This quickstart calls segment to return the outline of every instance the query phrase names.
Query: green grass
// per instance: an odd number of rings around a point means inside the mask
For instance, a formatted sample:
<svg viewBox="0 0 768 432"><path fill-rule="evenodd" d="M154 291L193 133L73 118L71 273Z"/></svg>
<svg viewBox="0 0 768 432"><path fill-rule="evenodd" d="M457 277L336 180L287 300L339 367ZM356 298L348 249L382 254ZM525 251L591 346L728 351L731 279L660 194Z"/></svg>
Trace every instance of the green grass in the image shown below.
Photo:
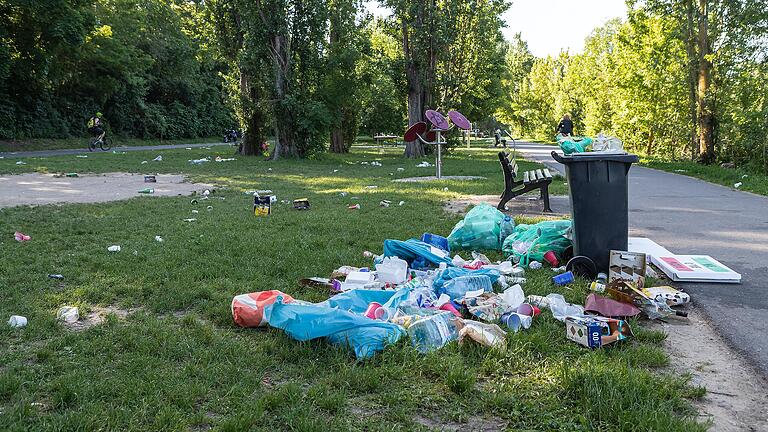
<svg viewBox="0 0 768 432"><path fill-rule="evenodd" d="M298 278L327 275L339 265L370 265L362 250L380 251L383 239L417 237L427 231L446 235L461 217L443 212L442 201L464 194L499 194L503 181L493 150L458 151L445 159L444 173L488 176L487 180L463 182L391 183L392 178L434 174L434 168L416 168L417 161L400 159L400 150L357 150L346 156L324 155L316 160L267 162L257 158L192 166L186 160L229 152L218 148L151 152L26 159L27 165L15 165L13 160L0 160L0 172L187 172L192 178L218 184L217 193L195 208L188 197L142 197L113 203L7 208L0 211L0 319L16 313L28 317L30 326L18 330L0 324L0 430L225 430L426 430L428 425L470 429L461 425L506 424L510 430L575 431L693 431L706 429L695 422L690 400L703 394L683 379L663 372L669 358L658 345L664 335L633 322L636 338L594 352L566 340L564 326L545 311L528 331L509 335L505 350L453 344L429 355L420 355L404 340L368 361L356 362L352 353L319 340L299 344L275 329L241 329L233 325L229 304L235 294L276 288L304 300L319 301L328 297L325 291L298 286ZM77 333L66 329L54 319L61 305L78 305L83 313L102 305L138 309L124 320L112 315L105 323ZM258 219L251 214L252 200L243 190L271 188L280 200L308 197L313 209L299 212L279 202L270 217ZM580 281L569 289L554 287L549 270L527 272L526 294L563 293L569 301L583 303L588 281ZM33 236L32 242L16 243L11 236L16 229ZM378 207L381 199L406 202L404 206ZM64 273L64 284L46 278L47 273ZM382 168L353 163L381 159ZM158 154L165 156L163 162L141 165ZM115 255L105 250L111 243L123 246ZM555 181L552 189L565 194L563 182ZM197 208L197 222L183 222ZM349 211L346 205L360 202L361 210ZM521 169L533 169L535 164L522 162ZM155 235L163 235L165 242L155 243Z"/></svg>
<svg viewBox="0 0 768 432"><path fill-rule="evenodd" d="M718 165L703 165L690 161L662 161L651 159L642 159L641 164L647 167L698 178L709 182L722 185L733 188L736 183L743 183L737 190L747 191L762 195L768 195L768 175L759 173L741 168L731 169L723 168Z"/></svg>
<svg viewBox="0 0 768 432"><path fill-rule="evenodd" d="M86 149L88 144L89 137L75 137L77 138L53 139L37 139L15 140L0 140L0 152L32 151L62 149ZM140 146L163 145L205 143L214 143L223 141L221 136L201 138L192 138L173 140L150 139L148 140L132 138L115 137L112 137L114 147L125 146Z"/></svg>

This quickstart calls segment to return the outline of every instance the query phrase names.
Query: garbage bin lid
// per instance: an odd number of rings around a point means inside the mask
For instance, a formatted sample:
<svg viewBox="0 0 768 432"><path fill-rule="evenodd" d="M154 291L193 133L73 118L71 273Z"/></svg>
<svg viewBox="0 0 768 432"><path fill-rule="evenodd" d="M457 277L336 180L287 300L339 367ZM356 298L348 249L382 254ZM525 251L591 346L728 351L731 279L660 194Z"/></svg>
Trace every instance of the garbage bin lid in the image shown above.
<svg viewBox="0 0 768 432"><path fill-rule="evenodd" d="M556 152L552 150L551 155L556 161L564 164L580 162L609 161L628 163L635 163L639 162L639 157L634 154L599 153L601 152L573 154L575 155L560 155Z"/></svg>

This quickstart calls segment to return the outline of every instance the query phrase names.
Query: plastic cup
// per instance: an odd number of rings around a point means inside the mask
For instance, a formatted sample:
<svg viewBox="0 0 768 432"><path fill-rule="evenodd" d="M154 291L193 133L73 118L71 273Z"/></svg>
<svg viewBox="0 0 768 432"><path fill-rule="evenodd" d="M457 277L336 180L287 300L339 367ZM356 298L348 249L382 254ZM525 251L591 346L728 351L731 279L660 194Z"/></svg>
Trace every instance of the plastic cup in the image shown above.
<svg viewBox="0 0 768 432"><path fill-rule="evenodd" d="M8 325L15 328L21 328L26 326L28 322L26 317L14 315L12 316L11 316L8 322Z"/></svg>
<svg viewBox="0 0 768 432"><path fill-rule="evenodd" d="M569 271L562 274L557 275L552 277L553 282L558 285L566 285L574 281L575 279L573 272Z"/></svg>
<svg viewBox="0 0 768 432"><path fill-rule="evenodd" d="M514 332L518 332L521 328L526 329L530 327L532 322L532 317L523 315L514 312L510 312L505 314L501 316L501 322Z"/></svg>
<svg viewBox="0 0 768 432"><path fill-rule="evenodd" d="M450 301L440 306L439 309L442 310L451 312L454 315L459 318L463 318L461 314Z"/></svg>
<svg viewBox="0 0 768 432"><path fill-rule="evenodd" d="M558 259L554 252L553 251L549 251L544 254L544 259L553 267L557 267L559 263Z"/></svg>
<svg viewBox="0 0 768 432"><path fill-rule="evenodd" d="M385 311L382 310L382 305L377 302L371 302L368 307L365 313L365 316L372 319L380 319L384 315Z"/></svg>

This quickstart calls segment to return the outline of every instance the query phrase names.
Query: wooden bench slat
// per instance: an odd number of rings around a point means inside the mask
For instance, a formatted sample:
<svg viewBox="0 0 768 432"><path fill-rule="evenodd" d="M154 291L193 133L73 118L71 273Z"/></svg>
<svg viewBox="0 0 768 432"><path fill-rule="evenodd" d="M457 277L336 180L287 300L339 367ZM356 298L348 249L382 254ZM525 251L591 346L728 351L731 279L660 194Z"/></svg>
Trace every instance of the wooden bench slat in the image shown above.
<svg viewBox="0 0 768 432"><path fill-rule="evenodd" d="M547 167L543 171L544 175L547 179L551 179L553 177Z"/></svg>
<svg viewBox="0 0 768 432"><path fill-rule="evenodd" d="M539 181L544 179L544 176L541 169L537 169L536 171L537 175L537 178Z"/></svg>
<svg viewBox="0 0 768 432"><path fill-rule="evenodd" d="M528 183L530 182L529 177L529 173L527 170L524 174L523 182L527 184Z"/></svg>

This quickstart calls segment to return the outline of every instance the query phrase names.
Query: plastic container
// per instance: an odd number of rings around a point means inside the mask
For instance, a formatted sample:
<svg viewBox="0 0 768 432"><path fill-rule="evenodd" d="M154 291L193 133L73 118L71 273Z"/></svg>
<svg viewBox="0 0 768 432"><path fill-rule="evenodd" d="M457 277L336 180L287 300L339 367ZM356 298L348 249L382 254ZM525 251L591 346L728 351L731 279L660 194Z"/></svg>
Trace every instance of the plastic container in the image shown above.
<svg viewBox="0 0 768 432"><path fill-rule="evenodd" d="M573 272L569 271L562 274L557 275L552 277L553 282L558 285L563 286L561 285L566 285L574 281L575 279Z"/></svg>
<svg viewBox="0 0 768 432"><path fill-rule="evenodd" d="M450 248L449 246L448 239L439 235L428 233L423 233L421 240L425 243L432 245L446 251L450 252Z"/></svg>
<svg viewBox="0 0 768 432"><path fill-rule="evenodd" d="M28 323L27 318L23 316L13 315L12 315L8 321L8 325L14 328L20 328L25 327Z"/></svg>
<svg viewBox="0 0 768 432"><path fill-rule="evenodd" d="M435 315L429 316L414 322L408 328L408 333L411 339L413 346L421 353L426 353L441 348L449 342L458 339L458 330L456 324L456 319L451 312L442 312Z"/></svg>
<svg viewBox="0 0 768 432"><path fill-rule="evenodd" d="M408 265L406 261L396 257L384 257L381 263L375 265L377 278L380 281L387 283L400 284L406 281L407 277Z"/></svg>
<svg viewBox="0 0 768 432"><path fill-rule="evenodd" d="M492 283L490 277L483 275L473 275L458 276L445 282L438 290L438 294L446 294L453 300L461 300L467 292L481 290L485 292L488 292L492 291Z"/></svg>
<svg viewBox="0 0 768 432"><path fill-rule="evenodd" d="M632 163L638 162L639 158L632 154L594 154L562 156L552 151L552 157L565 166L567 179L570 189L570 203L572 211L574 256L582 255L590 258L595 264L598 271L607 271L609 264L609 250L628 250L628 173Z"/></svg>

